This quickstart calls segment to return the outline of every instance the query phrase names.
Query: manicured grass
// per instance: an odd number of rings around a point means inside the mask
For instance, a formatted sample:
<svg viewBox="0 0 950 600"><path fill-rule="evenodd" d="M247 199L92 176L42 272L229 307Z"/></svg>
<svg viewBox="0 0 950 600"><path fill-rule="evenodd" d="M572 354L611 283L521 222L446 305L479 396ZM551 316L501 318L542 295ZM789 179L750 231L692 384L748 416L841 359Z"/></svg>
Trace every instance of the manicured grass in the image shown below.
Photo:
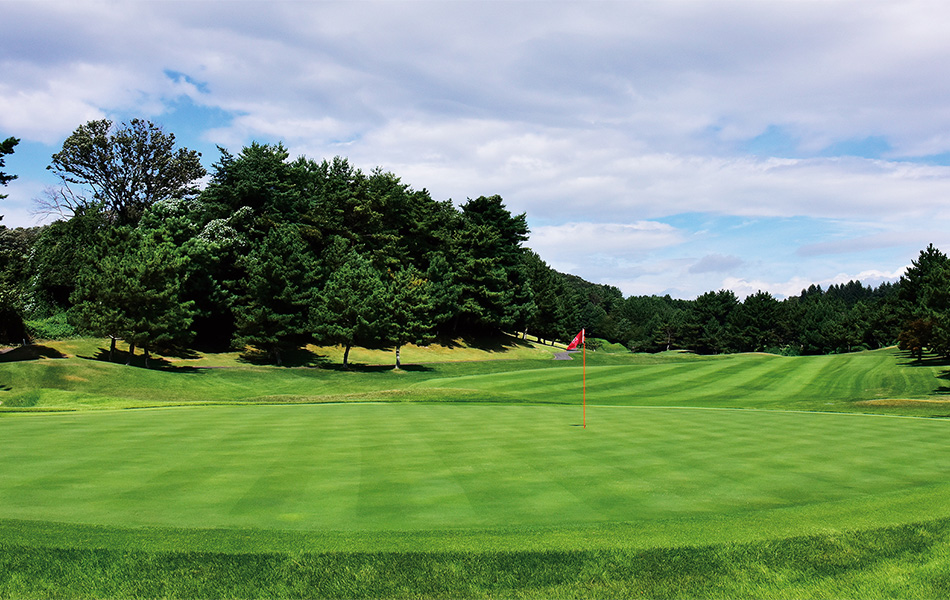
<svg viewBox="0 0 950 600"><path fill-rule="evenodd" d="M219 357L229 368L197 369L176 363L154 371L79 358L97 343L79 340L64 357L0 364L0 439L4 440L0 493L0 596L69 597L616 597L820 597L859 596L934 597L947 595L950 560L949 422L929 417L948 415L940 363L915 365L893 350L832 357L645 355L587 353L587 429L580 425L580 363L521 356L516 360L432 363L406 370L258 367Z"/></svg>
<svg viewBox="0 0 950 600"><path fill-rule="evenodd" d="M416 401L433 402L484 401L510 403L577 404L581 396L581 360L553 361L549 350L539 349L535 358L465 362L435 362L408 366L400 372L387 367L355 367L351 372L333 368L278 368L229 363L230 368L174 367L148 370L75 357L8 363L0 367L0 410L117 408L241 402ZM689 406L874 413L925 416L950 416L950 395L940 376L948 370L942 363L917 365L893 349L836 356L786 357L762 354L704 357L686 354L643 355L587 353L587 402L592 405ZM465 355L496 356L483 350L468 350Z"/></svg>
<svg viewBox="0 0 950 600"><path fill-rule="evenodd" d="M0 423L7 464L0 493L0 518L137 527L298 530L345 537L347 532L450 532L445 539L459 538L460 531L535 528L570 528L581 538L585 525L625 524L616 540L598 530L598 545L641 545L630 532L675 520L683 521L678 531L694 544L737 540L723 535L710 539L707 519L752 519L765 529L738 532L738 540L813 532L813 519L840 530L867 525L866 510L886 511L886 524L950 515L950 506L923 506L903 501L910 494L950 500L950 483L942 479L950 462L949 425L945 421L872 416L725 410L604 407L582 429L576 407L388 403L366 404L210 407L49 415L7 415Z"/></svg>

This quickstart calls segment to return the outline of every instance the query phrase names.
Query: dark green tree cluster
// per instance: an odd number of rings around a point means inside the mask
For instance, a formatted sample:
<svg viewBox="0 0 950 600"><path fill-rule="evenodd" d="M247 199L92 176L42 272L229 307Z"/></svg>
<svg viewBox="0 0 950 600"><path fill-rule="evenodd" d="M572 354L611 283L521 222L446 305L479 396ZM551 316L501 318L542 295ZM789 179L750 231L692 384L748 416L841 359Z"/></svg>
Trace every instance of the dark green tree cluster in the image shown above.
<svg viewBox="0 0 950 600"><path fill-rule="evenodd" d="M415 190L381 168L365 174L341 157L318 162L304 157L292 160L284 146L253 143L235 155L223 149L200 193L195 183L206 175L196 153L174 147L174 136L149 122L136 120L123 124L95 120L75 130L48 167L62 180L62 191L50 197L49 212L66 217L42 229L31 245L28 276L12 275L30 283L25 291L38 311L65 311L80 330L114 340L122 339L146 353L191 345L249 348L279 365L289 351L310 343L343 345L345 363L353 345L395 349L398 366L400 346L445 336L526 329L536 310L523 244L528 234L525 214L511 215L500 196L478 197L459 206L433 200L426 190Z"/></svg>
<svg viewBox="0 0 950 600"><path fill-rule="evenodd" d="M877 288L865 287L859 282L853 281L846 284L832 286L825 290L813 284L799 295L780 300L762 290L741 300L729 289L706 293L690 301L672 299L668 297L630 297L623 302L617 321L630 326L618 338L633 350L650 352L680 349L706 354L745 352L769 352L795 355L836 353L878 348L896 343L901 324L898 312L897 284L883 284Z"/></svg>
<svg viewBox="0 0 950 600"><path fill-rule="evenodd" d="M0 291L0 342L16 342L25 339L27 335L22 316L23 308L22 301L24 289L23 283L28 277L26 270L26 263L29 251L35 238L35 231L25 230L12 231L0 225ZM10 137L0 142L0 169L5 166L5 156L13 153L20 140L14 137ZM0 172L0 186L4 186L16 179L17 175ZM0 194L0 200L5 199L8 195Z"/></svg>
<svg viewBox="0 0 950 600"><path fill-rule="evenodd" d="M765 351L787 354L826 354L884 347L896 343L905 319L898 296L901 285L888 283L872 288L855 281L822 289L814 284L799 295L782 300L760 291L741 300L729 289L705 293L693 300L680 300L665 296L624 296L616 287L590 283L578 277L551 271L535 254L527 253L526 261L537 310L528 325L532 333L550 339L567 340L584 327L590 339L596 337L627 346L633 352L657 352L678 349L704 354ZM937 318L932 327L939 327Z"/></svg>
<svg viewBox="0 0 950 600"><path fill-rule="evenodd" d="M13 154L15 146L19 143L20 140L14 137L9 137L0 143L0 168L5 167L5 155ZM11 181L17 178L17 175L12 175L0 171L0 186L5 186ZM8 196L0 193L0 199L4 199Z"/></svg>
<svg viewBox="0 0 950 600"><path fill-rule="evenodd" d="M910 352L917 360L922 360L925 351L935 352L944 357L950 357L950 259L939 250L930 244L909 267L901 279L898 295L899 301L899 312L902 318L902 328L899 335L899 348Z"/></svg>

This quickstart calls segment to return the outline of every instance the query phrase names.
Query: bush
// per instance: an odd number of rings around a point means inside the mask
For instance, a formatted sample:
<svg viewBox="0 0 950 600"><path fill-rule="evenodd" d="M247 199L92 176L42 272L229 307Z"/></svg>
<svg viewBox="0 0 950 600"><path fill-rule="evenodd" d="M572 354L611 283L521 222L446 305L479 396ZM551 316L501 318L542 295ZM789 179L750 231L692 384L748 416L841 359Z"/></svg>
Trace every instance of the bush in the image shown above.
<svg viewBox="0 0 950 600"><path fill-rule="evenodd" d="M60 312L49 317L38 319L25 321L27 331L32 339L47 340L61 340L75 337L79 334L76 329L68 323L66 313Z"/></svg>
<svg viewBox="0 0 950 600"><path fill-rule="evenodd" d="M588 338L587 342L588 348L592 347L591 341L596 341L596 349L608 353L628 353L630 350L625 346L623 344L610 342L604 339L598 339Z"/></svg>

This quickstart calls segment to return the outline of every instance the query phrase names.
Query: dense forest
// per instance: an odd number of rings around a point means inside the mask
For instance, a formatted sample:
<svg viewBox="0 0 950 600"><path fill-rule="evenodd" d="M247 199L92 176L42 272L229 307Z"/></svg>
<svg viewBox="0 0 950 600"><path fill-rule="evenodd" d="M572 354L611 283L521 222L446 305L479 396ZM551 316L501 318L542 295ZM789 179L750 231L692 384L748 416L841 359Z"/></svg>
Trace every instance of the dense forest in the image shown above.
<svg viewBox="0 0 950 600"><path fill-rule="evenodd" d="M0 342L17 343L29 338L93 335L127 342L146 354L188 347L248 349L278 364L288 351L310 344L360 346L396 349L404 345L506 332L565 342L584 327L593 346L604 341L647 352L683 349L705 354L756 351L796 354L846 352L897 344L919 356L927 349L950 355L950 261L930 245L899 282L872 288L855 281L822 289L816 285L782 301L763 291L741 300L728 289L706 293L691 301L653 296L624 297L619 289L555 271L523 245L529 235L526 214L512 215L499 196L472 198L458 206L406 185L396 175L378 168L367 174L339 156L331 160L291 159L284 146L253 143L235 155L224 149L208 174L194 151L175 147L174 135L141 119L119 124L105 120L86 123L68 137L47 168L62 182L38 201L40 209L58 219L40 228L0 228ZM0 168L18 141L9 137L0 148ZM0 185L16 176L0 172Z"/></svg>

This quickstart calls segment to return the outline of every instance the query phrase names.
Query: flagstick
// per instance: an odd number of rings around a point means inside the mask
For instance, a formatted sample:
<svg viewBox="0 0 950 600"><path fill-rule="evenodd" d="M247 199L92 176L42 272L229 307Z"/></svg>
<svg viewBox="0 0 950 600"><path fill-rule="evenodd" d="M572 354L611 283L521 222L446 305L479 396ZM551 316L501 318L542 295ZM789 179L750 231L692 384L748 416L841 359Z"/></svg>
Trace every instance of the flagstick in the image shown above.
<svg viewBox="0 0 950 600"><path fill-rule="evenodd" d="M585 340L582 345L583 349L583 374L582 378L583 386L583 392L582 396L583 400L583 428L587 429L586 428L586 335Z"/></svg>

